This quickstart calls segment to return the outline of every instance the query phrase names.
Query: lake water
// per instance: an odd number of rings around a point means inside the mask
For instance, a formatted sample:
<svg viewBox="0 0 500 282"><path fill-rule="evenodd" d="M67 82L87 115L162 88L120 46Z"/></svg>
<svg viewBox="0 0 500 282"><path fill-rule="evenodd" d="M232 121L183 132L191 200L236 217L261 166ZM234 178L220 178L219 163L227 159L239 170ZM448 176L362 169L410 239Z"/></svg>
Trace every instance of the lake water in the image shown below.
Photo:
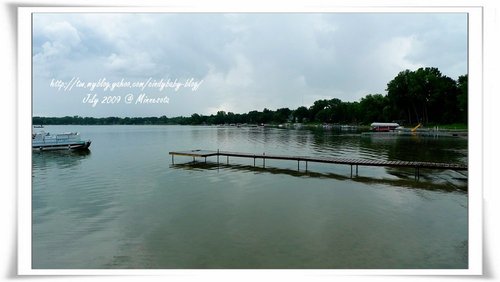
<svg viewBox="0 0 500 282"><path fill-rule="evenodd" d="M33 214L33 268L70 268L74 269L103 268L293 268L372 269L468 268L468 203L466 178L460 173L447 170L421 170L420 181L414 181L414 170L377 167L359 167L359 176L350 178L350 166L342 165L309 163L307 173L303 163L297 172L297 163L292 161L266 160L265 170L260 160L254 168L252 159L230 158L228 166L224 156L218 166L214 156L205 164L201 158L194 163L190 157L176 157L173 165L168 151L202 149L295 155L311 155L369 159L429 161L467 163L467 140L458 138L372 137L323 131L251 128L187 126L46 126L45 131L53 133L79 131L83 138L92 140L90 151L83 153L57 152L33 152L32 202Z"/></svg>

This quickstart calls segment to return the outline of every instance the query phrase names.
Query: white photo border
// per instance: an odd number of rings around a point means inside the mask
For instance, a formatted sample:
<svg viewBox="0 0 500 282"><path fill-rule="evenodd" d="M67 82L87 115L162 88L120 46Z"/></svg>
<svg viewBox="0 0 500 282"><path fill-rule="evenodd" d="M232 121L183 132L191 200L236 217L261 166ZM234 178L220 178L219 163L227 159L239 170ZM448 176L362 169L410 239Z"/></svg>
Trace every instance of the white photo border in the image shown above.
<svg viewBox="0 0 500 282"><path fill-rule="evenodd" d="M231 12L242 13L255 12L314 13L346 13L350 12L365 13L468 13L468 58L469 94L469 119L468 128L469 170L468 183L469 260L468 269L385 269L375 270L361 269L301 270L306 276L343 275L481 275L483 263L482 259L483 217L482 213L483 187L483 96L483 8L479 6L460 7L432 6L414 6L410 7L386 6L367 6L337 7L319 4L314 6L301 4L286 8L254 6L250 7L218 6L127 7L18 7L18 149L18 274L24 275L181 275L215 275L223 270L187 270L139 269L135 270L109 269L32 269L32 206L31 143L32 107L32 13L39 13L181 13ZM270 277L287 271L285 270L259 270L259 273ZM245 275L253 270L240 270L238 274Z"/></svg>

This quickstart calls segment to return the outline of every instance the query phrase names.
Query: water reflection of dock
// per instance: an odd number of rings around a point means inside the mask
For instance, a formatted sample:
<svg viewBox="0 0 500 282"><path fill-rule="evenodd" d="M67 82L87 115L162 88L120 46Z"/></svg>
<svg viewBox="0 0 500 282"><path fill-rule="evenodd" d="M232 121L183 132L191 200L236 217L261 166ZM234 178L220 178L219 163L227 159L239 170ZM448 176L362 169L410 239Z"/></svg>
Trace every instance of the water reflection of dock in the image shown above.
<svg viewBox="0 0 500 282"><path fill-rule="evenodd" d="M424 182L414 181L406 177L401 177L397 179L378 178L361 176L353 178L343 175L330 172L315 172L302 170L300 171L287 168L264 167L241 164L230 164L207 162L186 162L188 163L172 164L171 168L198 171L205 170L219 170L220 168L237 171L261 173L280 174L288 175L294 177L299 177L322 178L338 180L352 180L360 183L369 184L384 184L398 187L415 188L429 190L458 191L467 191L467 185L457 185L456 183L446 182L438 182L431 179Z"/></svg>
<svg viewBox="0 0 500 282"><path fill-rule="evenodd" d="M207 157L217 157L217 163L219 163L219 158L226 156L226 163L229 164L229 157L249 158L254 160L254 167L256 164L256 159L261 159L264 167L266 159L297 161L297 169L300 170L300 162L305 163L305 169L307 172L308 166L308 162L327 163L335 164L350 165L351 169L351 178L353 175L353 167L355 167L356 177L358 174L358 166L398 167L401 168L415 168L415 178L419 180L420 174L420 169L448 169L457 171L464 170L469 170L466 164L449 163L424 162L412 161L396 161L378 160L356 159L310 156L293 156L269 154L256 154L240 152L236 152L203 150L190 150L188 151L174 151L169 153L172 157L172 163L174 163L174 156L185 156L192 157L193 161L197 158L204 158L205 162L206 162Z"/></svg>

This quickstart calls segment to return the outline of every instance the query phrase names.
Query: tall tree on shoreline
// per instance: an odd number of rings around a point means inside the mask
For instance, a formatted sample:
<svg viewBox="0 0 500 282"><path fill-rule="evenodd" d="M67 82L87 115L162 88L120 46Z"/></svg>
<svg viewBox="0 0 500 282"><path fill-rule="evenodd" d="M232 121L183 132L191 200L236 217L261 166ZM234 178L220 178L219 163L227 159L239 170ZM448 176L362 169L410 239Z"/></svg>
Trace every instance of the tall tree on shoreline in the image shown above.
<svg viewBox="0 0 500 282"><path fill-rule="evenodd" d="M406 70L401 72L392 80L388 83L387 88L388 93L387 97L393 110L394 119L407 119L410 124L419 122L426 123L432 122L443 123L458 122L459 109L457 100L458 90L456 82L452 79L444 75L436 68L420 68L415 71Z"/></svg>
<svg viewBox="0 0 500 282"><path fill-rule="evenodd" d="M468 74L460 76L459 77L457 82L458 94L458 98L457 96L458 104L458 108L460 115L460 121L466 123L468 119Z"/></svg>

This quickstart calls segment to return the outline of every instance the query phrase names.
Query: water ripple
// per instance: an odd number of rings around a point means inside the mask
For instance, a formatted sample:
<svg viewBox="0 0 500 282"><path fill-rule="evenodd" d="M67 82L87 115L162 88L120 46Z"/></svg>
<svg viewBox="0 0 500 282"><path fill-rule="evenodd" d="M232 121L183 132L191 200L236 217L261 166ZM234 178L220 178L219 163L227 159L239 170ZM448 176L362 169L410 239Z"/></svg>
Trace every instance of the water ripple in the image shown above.
<svg viewBox="0 0 500 282"><path fill-rule="evenodd" d="M93 140L91 151L83 154L33 154L33 268L260 268L278 267L314 268L371 267L397 268L410 267L432 268L441 267L466 267L467 261L463 245L467 238L467 183L452 171L436 172L423 172L422 181L414 181L412 171L380 168L362 168L358 177L350 178L348 165L310 164L307 172L295 162L267 161L265 169L260 162L254 168L253 160L232 158L229 164L216 164L213 157L206 162L180 156L173 165L168 151L196 149L227 150L255 153L370 159L401 160L414 158L436 161L460 162L467 158L467 142L400 139L375 139L324 131L198 126L59 126L56 132L77 131Z"/></svg>

